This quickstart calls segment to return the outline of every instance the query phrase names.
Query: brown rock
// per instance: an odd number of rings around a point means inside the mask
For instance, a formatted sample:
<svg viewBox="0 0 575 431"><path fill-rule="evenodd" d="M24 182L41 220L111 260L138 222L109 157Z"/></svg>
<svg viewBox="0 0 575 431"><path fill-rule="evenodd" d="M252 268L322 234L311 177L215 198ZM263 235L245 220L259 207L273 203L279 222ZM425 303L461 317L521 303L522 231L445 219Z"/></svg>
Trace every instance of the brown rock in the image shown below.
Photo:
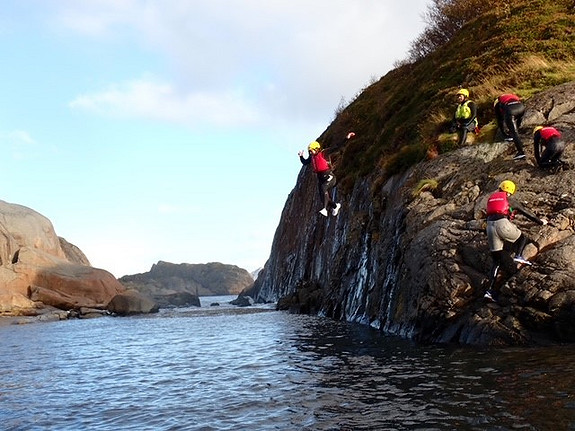
<svg viewBox="0 0 575 431"><path fill-rule="evenodd" d="M91 266L90 262L83 252L75 245L70 243L63 238L59 237L60 245L68 261L73 263L77 263L83 265Z"/></svg>
<svg viewBox="0 0 575 431"><path fill-rule="evenodd" d="M135 290L129 290L118 294L111 299L106 308L112 312L122 316L145 313L153 313L158 311L158 308L155 302Z"/></svg>
<svg viewBox="0 0 575 431"><path fill-rule="evenodd" d="M5 313L13 316L24 315L32 315L36 314L37 305L34 301L23 295L16 293L0 293L0 315Z"/></svg>
<svg viewBox="0 0 575 431"><path fill-rule="evenodd" d="M76 246L57 236L50 221L38 213L25 207L0 201L0 310L3 315L18 315L38 312L39 307L55 307L62 310L88 308L104 310L113 297L126 290L113 275L104 270L91 267L87 258Z"/></svg>

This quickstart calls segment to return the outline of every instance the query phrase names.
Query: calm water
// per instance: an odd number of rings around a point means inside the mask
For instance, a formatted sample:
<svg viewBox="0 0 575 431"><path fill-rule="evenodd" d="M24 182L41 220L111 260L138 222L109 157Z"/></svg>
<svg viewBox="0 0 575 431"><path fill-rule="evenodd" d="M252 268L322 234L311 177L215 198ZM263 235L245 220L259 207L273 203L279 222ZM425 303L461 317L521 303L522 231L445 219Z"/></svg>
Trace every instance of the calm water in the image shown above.
<svg viewBox="0 0 575 431"><path fill-rule="evenodd" d="M290 315L265 307L242 309L230 306L208 307L213 298L202 298L207 307L165 311L153 316L69 321L0 327L0 430L402 430L575 430L575 348L484 350L423 346L383 336L373 329L314 317Z"/></svg>

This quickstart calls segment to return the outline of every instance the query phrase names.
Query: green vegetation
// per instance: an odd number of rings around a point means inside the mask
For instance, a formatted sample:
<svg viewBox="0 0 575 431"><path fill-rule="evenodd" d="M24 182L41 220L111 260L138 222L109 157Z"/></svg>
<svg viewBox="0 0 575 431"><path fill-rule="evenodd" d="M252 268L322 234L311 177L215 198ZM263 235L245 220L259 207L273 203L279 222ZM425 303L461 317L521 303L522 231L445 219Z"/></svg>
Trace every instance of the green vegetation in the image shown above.
<svg viewBox="0 0 575 431"><path fill-rule="evenodd" d="M423 41L429 40L423 49L412 49L408 60L365 89L345 109L341 110L320 139L329 148L336 164L339 184L348 193L356 179L371 174L385 178L402 171L425 158L431 148L439 148L442 153L451 149L449 137L445 135L446 126L453 114L455 103L454 95L459 87L469 88L472 99L478 104L478 116L482 132L477 138L479 142L491 142L494 132L492 106L493 99L503 92L515 92L525 99L547 88L575 79L575 3L571 0L481 0L434 0L428 15L428 29L413 43L423 47ZM357 133L356 137L342 146L343 137L349 130Z"/></svg>
<svg viewBox="0 0 575 431"><path fill-rule="evenodd" d="M418 196L424 191L432 191L438 188L438 184L437 180L433 179L422 179L424 180L420 180L414 189L412 193L414 197Z"/></svg>

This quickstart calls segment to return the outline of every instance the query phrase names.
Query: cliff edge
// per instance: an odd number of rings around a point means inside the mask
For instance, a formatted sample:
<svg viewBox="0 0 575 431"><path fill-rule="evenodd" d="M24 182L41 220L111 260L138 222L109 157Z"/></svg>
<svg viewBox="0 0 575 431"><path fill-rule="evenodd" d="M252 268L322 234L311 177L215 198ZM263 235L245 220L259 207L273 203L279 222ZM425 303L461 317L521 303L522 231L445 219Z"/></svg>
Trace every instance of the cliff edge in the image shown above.
<svg viewBox="0 0 575 431"><path fill-rule="evenodd" d="M303 168L287 201L273 242L271 255L249 294L259 301L280 301L282 307L370 325L386 333L426 342L454 342L468 344L512 345L575 341L575 239L573 235L575 223L575 170L549 174L535 166L530 132L534 126L544 123L554 125L564 131L565 140L570 143L575 137L575 83L567 83L540 93L527 101L522 130L528 158L523 161L513 161L514 143L498 142L466 146L421 163L381 183L376 173L358 180L349 194L339 197L344 205L337 219L319 216L314 173ZM540 227L519 216L514 222L537 243L526 248L526 254L536 265L517 270L510 258L503 269L504 277L500 282L501 297L498 303L488 303L483 298L486 277L491 263L485 231L485 205L487 197L503 179L510 179L518 185L516 197L539 216L549 219L549 225ZM573 160L573 147L569 145L564 156Z"/></svg>
<svg viewBox="0 0 575 431"><path fill-rule="evenodd" d="M414 56L362 90L344 109L339 110L330 126L317 138L333 161L338 182L336 199L344 204L337 219L320 217L316 179L311 171L303 167L285 205L268 260L252 288L243 292L260 301L278 301L278 307L371 325L383 332L426 342L454 342L466 344L512 345L575 341L575 295L573 283L574 171L569 170L550 175L534 166L532 131L535 125L554 125L562 131L566 142L573 142L575 117L575 34L571 31L575 12L572 1L543 2L528 0L470 2L457 0L430 3L427 28L411 47ZM542 228L519 216L515 223L537 243L524 251L536 265L517 271L510 258L503 265L498 304L484 302L485 282L491 263L485 232L484 202L504 178L517 183L516 197L537 214L551 222ZM493 109L494 98L509 91L519 95L527 107L521 130L528 159L514 161L515 145L497 140ZM446 132L453 117L455 93L464 86L476 104L481 133L459 149ZM573 164L573 147L568 145L564 157ZM351 130L356 134L352 140L343 139Z"/></svg>

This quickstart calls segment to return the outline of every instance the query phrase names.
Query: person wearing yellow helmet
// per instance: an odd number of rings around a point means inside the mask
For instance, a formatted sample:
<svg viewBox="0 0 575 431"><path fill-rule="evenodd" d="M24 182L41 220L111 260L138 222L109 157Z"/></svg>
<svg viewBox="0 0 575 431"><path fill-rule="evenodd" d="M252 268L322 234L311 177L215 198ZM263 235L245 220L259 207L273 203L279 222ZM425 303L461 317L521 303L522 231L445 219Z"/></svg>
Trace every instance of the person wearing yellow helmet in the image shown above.
<svg viewBox="0 0 575 431"><path fill-rule="evenodd" d="M462 95L464 98L465 99L469 98L470 93L469 92L467 89L463 88L460 88L456 94L457 96Z"/></svg>
<svg viewBox="0 0 575 431"><path fill-rule="evenodd" d="M511 93L507 93L499 96L494 102L494 111L498 127L506 141L513 141L516 147L517 153L514 157L514 160L524 159L526 157L518 130L521 126L522 119L525 112L525 107L520 99L517 95Z"/></svg>
<svg viewBox="0 0 575 431"><path fill-rule="evenodd" d="M513 260L519 264L524 265L531 265L531 263L523 257L523 251L528 242L532 242L512 221L516 213L521 213L530 220L541 225L546 225L548 221L539 218L533 213L522 206L510 197L516 192L516 184L510 180L504 180L499 185L497 191L493 193L488 197L486 209L487 219L487 226L486 230L489 248L492 260L492 264L489 275L489 286L484 296L490 300L496 301L497 294L494 290L496 279L502 262L504 243L507 242L515 244L515 256Z"/></svg>
<svg viewBox="0 0 575 431"><path fill-rule="evenodd" d="M454 115L450 129L450 133L458 132L458 146L462 146L466 143L468 132L476 132L478 128L477 113L477 108L475 103L469 99L469 91L462 87L456 94L458 104Z"/></svg>
<svg viewBox="0 0 575 431"><path fill-rule="evenodd" d="M324 207L319 211L322 215L327 217L329 212L336 217L342 204L334 202L331 196L331 192L336 184L336 179L330 162L325 158L324 153L321 148L321 144L317 141L314 141L308 145L308 158L303 158L303 150L298 153L300 160L303 165L311 164L314 172L317 174L320 197L324 205Z"/></svg>
<svg viewBox="0 0 575 431"><path fill-rule="evenodd" d="M546 127L538 126L534 128L533 136L534 146L534 153L537 163L540 168L552 171L568 167L567 163L561 160L561 157L565 149L565 144L560 133L556 128L548 126ZM541 151L544 146L545 150Z"/></svg>

